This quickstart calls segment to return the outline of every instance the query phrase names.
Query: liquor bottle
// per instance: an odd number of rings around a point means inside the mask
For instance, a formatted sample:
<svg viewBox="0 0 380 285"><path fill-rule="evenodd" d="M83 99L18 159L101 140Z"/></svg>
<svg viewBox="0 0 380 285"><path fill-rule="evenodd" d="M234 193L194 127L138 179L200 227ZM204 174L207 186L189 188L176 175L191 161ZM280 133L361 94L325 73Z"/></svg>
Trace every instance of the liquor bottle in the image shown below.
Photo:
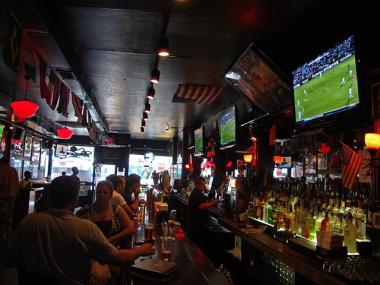
<svg viewBox="0 0 380 285"><path fill-rule="evenodd" d="M316 219L315 215L312 214L312 212L309 212L308 223L309 221L309 233L310 231L309 238L310 240L314 240L315 239L316 229L315 230Z"/></svg>
<svg viewBox="0 0 380 285"><path fill-rule="evenodd" d="M329 216L327 211L326 210L325 216L321 223L320 230L321 231L327 231L330 226L329 225Z"/></svg>
<svg viewBox="0 0 380 285"><path fill-rule="evenodd" d="M356 253L356 228L352 222L352 215L353 214L349 213L345 216L346 224L344 230L344 244L347 248L347 252L350 253Z"/></svg>

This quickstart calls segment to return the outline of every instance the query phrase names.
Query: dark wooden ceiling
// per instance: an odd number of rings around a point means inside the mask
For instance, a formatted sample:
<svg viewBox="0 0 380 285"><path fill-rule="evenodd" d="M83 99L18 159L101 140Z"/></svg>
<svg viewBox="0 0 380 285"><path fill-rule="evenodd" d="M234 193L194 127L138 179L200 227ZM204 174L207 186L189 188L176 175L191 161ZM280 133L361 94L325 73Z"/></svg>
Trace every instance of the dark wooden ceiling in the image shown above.
<svg viewBox="0 0 380 285"><path fill-rule="evenodd" d="M187 127L197 127L210 116L215 114L241 97L224 81L224 75L250 43L254 42L262 51L290 77L293 69L350 34L359 33L365 38L364 32L375 29L375 8L343 1L293 0L203 0L174 1L166 32L172 56L160 61L161 81L155 85L156 97L151 103L151 110L145 132L141 133L140 128L146 95L149 85L150 74L155 62L155 54L163 28L164 12L171 1L167 0L107 0L61 0L57 1L34 1L39 20L30 21L21 5L11 4L24 20L25 25L36 26L47 33L45 42L57 41L51 45L60 47L61 52L48 48L50 63L58 67L72 68L85 90L96 102L110 132L130 133L133 138L168 139L177 131ZM212 106L189 104L175 104L170 101L179 84L199 84L227 86L220 97ZM164 131L168 123L171 130Z"/></svg>

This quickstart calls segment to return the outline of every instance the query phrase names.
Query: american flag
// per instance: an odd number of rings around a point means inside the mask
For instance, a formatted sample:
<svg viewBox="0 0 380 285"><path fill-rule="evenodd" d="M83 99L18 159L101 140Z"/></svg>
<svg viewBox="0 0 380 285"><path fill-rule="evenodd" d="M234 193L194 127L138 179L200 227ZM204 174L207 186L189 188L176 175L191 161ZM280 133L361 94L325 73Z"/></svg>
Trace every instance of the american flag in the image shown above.
<svg viewBox="0 0 380 285"><path fill-rule="evenodd" d="M214 102L224 90L224 87L216 86L202 85L180 84L179 85L173 97L172 102L175 103L182 103L199 104L208 105Z"/></svg>
<svg viewBox="0 0 380 285"><path fill-rule="evenodd" d="M342 182L343 186L349 189L353 187L354 183L361 166L362 160L360 155L354 151L352 149L342 142L340 142L342 145Z"/></svg>

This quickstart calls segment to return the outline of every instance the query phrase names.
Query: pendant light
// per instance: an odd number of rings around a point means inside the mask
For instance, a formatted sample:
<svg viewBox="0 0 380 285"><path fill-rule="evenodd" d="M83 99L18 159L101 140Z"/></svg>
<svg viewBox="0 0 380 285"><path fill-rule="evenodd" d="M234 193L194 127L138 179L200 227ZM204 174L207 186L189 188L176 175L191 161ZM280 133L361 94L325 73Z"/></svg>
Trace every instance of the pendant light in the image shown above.
<svg viewBox="0 0 380 285"><path fill-rule="evenodd" d="M158 68L154 68L152 71L151 76L151 82L154 83L159 83L160 77L160 70L159 72Z"/></svg>
<svg viewBox="0 0 380 285"><path fill-rule="evenodd" d="M73 134L73 131L69 129L65 126L65 127L57 129L57 136L62 139L66 140L71 138Z"/></svg>
<svg viewBox="0 0 380 285"><path fill-rule="evenodd" d="M10 105L12 109L14 114L18 117L24 119L30 118L34 116L39 108L39 105L31 101L27 100L28 90L29 80L27 80L26 90L25 95L25 100L21 100L13 101Z"/></svg>
<svg viewBox="0 0 380 285"><path fill-rule="evenodd" d="M157 52L160 57L166 57L170 55L169 44L169 42L166 36L163 36L160 40L159 44L159 48L158 48Z"/></svg>
<svg viewBox="0 0 380 285"><path fill-rule="evenodd" d="M153 86L153 85L148 89L147 98L152 100L153 98L154 100L155 94L155 90Z"/></svg>
<svg viewBox="0 0 380 285"><path fill-rule="evenodd" d="M141 126L144 127L146 126L146 124L145 120L142 120Z"/></svg>
<svg viewBox="0 0 380 285"><path fill-rule="evenodd" d="M143 120L145 120L145 122L148 118L148 114L144 112L143 115Z"/></svg>
<svg viewBox="0 0 380 285"><path fill-rule="evenodd" d="M142 125L140 130L142 131L140 132L144 132L144 127Z"/></svg>
<svg viewBox="0 0 380 285"><path fill-rule="evenodd" d="M145 111L145 113L149 113L150 111L150 105L148 101L145 105L144 113Z"/></svg>

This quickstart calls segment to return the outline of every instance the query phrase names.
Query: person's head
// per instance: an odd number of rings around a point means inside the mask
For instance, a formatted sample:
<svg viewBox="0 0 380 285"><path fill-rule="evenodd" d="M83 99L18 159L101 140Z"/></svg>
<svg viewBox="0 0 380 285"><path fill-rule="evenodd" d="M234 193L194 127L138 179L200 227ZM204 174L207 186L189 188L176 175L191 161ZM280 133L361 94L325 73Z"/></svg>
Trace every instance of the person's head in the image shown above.
<svg viewBox="0 0 380 285"><path fill-rule="evenodd" d="M66 171L62 171L61 175L62 173L62 176L66 176Z"/></svg>
<svg viewBox="0 0 380 285"><path fill-rule="evenodd" d="M204 192L206 189L206 182L204 177L197 177L194 181L194 186L199 190L197 191Z"/></svg>
<svg viewBox="0 0 380 285"><path fill-rule="evenodd" d="M79 174L79 171L77 167L72 167L72 174L76 176L77 175Z"/></svg>
<svg viewBox="0 0 380 285"><path fill-rule="evenodd" d="M76 180L72 177L68 176L60 176L52 180L49 193L53 208L62 209L68 209L73 210L76 204L78 196L79 189L79 185Z"/></svg>
<svg viewBox="0 0 380 285"><path fill-rule="evenodd" d="M97 184L96 191L96 202L98 203L105 204L109 204L114 190L114 186L112 182L107 180L103 180L105 181L101 181Z"/></svg>
<svg viewBox="0 0 380 285"><path fill-rule="evenodd" d="M121 177L114 174L113 174L106 177L106 180L112 183L115 191L119 193L123 193L124 191L124 187L123 179Z"/></svg>
<svg viewBox="0 0 380 285"><path fill-rule="evenodd" d="M130 174L126 179L126 187L136 194L138 194L139 193L141 184L140 185L141 177L139 175L135 174Z"/></svg>
<svg viewBox="0 0 380 285"><path fill-rule="evenodd" d="M25 171L24 174L24 178L28 180L31 179L32 175L30 171Z"/></svg>

